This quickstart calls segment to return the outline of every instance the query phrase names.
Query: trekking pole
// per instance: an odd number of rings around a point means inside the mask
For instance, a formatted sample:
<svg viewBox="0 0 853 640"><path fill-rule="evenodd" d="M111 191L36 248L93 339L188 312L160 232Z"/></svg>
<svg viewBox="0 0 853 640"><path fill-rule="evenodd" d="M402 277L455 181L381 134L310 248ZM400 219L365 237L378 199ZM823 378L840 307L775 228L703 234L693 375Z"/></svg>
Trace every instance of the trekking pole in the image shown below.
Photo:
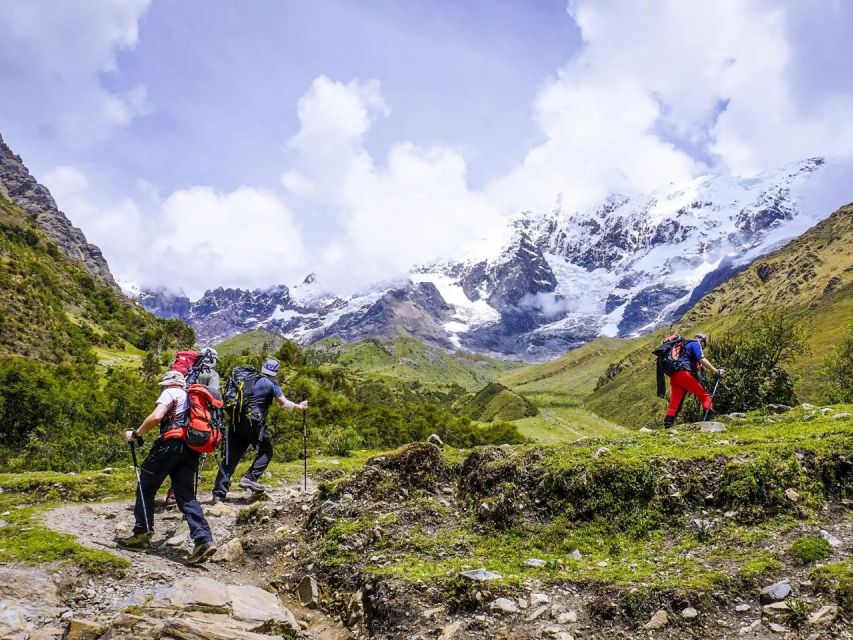
<svg viewBox="0 0 853 640"><path fill-rule="evenodd" d="M711 395L712 402L714 398L721 380L721 376L716 376L714 386ZM708 416L711 410L709 407L705 412L703 419L705 421L707 421Z"/></svg>
<svg viewBox="0 0 853 640"><path fill-rule="evenodd" d="M303 491L307 493L307 482L308 464L307 460L308 456L307 451L307 410L303 410L302 415L303 439L303 461L304 465L303 472Z"/></svg>
<svg viewBox="0 0 853 640"><path fill-rule="evenodd" d="M130 448L133 464L137 481L137 489L145 520L146 533L152 533L150 526L144 496L142 491L141 482L140 468L138 464L136 452L136 443L132 441L133 442L128 443ZM138 438L141 446L143 442L141 438Z"/></svg>

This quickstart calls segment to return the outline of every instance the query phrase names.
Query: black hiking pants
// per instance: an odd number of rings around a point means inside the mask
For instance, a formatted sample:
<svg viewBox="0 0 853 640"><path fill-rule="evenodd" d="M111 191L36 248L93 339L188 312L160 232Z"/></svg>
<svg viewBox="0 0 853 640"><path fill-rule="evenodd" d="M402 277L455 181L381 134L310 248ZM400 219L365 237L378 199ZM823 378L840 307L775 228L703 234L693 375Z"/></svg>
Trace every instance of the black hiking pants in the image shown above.
<svg viewBox="0 0 853 640"><path fill-rule="evenodd" d="M154 497L168 475L170 477L178 507L185 516L189 527L191 539L196 543L212 541L212 534L196 496L195 482L199 461L199 453L190 449L181 439L157 440L153 445L150 452L140 467L140 486L137 494L134 512L136 521L133 531L135 535L153 530ZM145 513L147 513L148 522L146 528Z"/></svg>
<svg viewBox="0 0 853 640"><path fill-rule="evenodd" d="M228 457L220 467L214 485L213 494L223 498L229 490L231 483L231 478L245 452L254 445L253 440L237 433L232 429L228 429L227 436ZM268 430L264 428L261 433L255 457L251 466L243 475L243 477L258 482L271 461L273 454L273 449Z"/></svg>

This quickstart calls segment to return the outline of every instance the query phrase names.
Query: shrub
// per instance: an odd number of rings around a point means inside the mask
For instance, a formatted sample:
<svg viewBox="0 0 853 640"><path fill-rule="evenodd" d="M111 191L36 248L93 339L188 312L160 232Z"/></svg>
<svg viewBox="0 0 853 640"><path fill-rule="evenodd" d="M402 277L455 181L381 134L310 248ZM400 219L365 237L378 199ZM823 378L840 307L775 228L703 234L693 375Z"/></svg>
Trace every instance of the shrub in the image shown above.
<svg viewBox="0 0 853 640"><path fill-rule="evenodd" d="M821 537L813 536L802 538L793 543L787 552L793 557L796 564L805 565L828 558L831 554L832 550L830 544Z"/></svg>
<svg viewBox="0 0 853 640"><path fill-rule="evenodd" d="M828 403L853 403L853 324L848 329L848 334L842 343L825 359L823 367L820 373L826 387L826 396L824 400Z"/></svg>
<svg viewBox="0 0 853 640"><path fill-rule="evenodd" d="M346 427L335 427L328 431L324 436L324 452L330 455L348 457L354 449L359 448L362 443L362 439L357 430L351 425Z"/></svg>

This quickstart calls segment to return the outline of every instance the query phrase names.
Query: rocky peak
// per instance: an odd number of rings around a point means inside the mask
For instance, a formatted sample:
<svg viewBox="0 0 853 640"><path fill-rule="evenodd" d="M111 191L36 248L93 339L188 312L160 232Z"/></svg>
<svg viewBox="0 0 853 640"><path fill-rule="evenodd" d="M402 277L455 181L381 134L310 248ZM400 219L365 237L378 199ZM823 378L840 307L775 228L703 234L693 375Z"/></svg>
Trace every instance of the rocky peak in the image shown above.
<svg viewBox="0 0 853 640"><path fill-rule="evenodd" d="M96 245L89 243L81 230L73 225L63 212L59 210L53 198L47 188L37 182L23 163L22 159L9 148L0 135L0 193L30 214L37 223L69 258L81 262L90 274L103 280L120 292L100 249Z"/></svg>

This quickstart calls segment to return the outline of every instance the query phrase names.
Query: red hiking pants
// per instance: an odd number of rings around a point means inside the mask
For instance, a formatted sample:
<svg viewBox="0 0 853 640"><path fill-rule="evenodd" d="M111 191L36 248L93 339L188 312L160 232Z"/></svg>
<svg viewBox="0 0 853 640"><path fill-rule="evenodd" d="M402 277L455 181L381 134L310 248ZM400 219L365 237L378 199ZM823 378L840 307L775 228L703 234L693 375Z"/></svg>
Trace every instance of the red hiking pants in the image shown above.
<svg viewBox="0 0 853 640"><path fill-rule="evenodd" d="M670 375L671 397L666 416L672 418L676 417L679 412L685 396L688 392L694 394L700 401L704 410L713 409L713 405L711 395L697 377L689 371L678 371Z"/></svg>

